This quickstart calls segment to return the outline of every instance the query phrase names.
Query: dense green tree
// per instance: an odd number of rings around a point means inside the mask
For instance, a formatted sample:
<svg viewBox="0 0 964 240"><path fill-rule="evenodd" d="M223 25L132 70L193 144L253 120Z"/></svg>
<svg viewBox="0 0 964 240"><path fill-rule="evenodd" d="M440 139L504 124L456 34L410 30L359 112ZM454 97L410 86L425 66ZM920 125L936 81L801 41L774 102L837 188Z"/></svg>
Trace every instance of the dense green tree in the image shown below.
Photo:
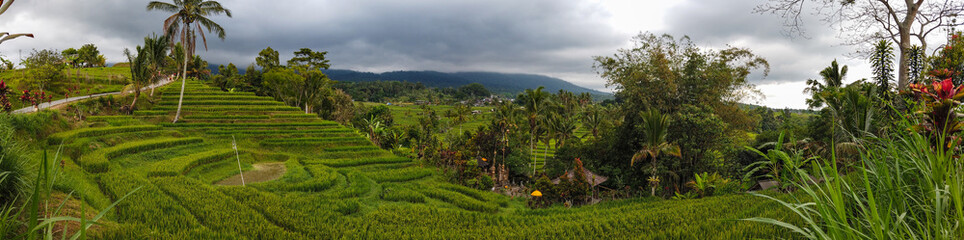
<svg viewBox="0 0 964 240"><path fill-rule="evenodd" d="M327 51L317 52L307 48L303 48L294 53L294 57L288 61L288 67L292 69L301 76L303 80L301 85L297 86L299 91L299 100L302 104L306 114L311 113L314 106L319 104L322 98L330 94L332 82L320 69L328 69L330 61L325 58Z"/></svg>
<svg viewBox="0 0 964 240"><path fill-rule="evenodd" d="M258 56L255 60L257 66L261 67L262 72L267 72L273 68L281 66L279 58L279 52L275 50L270 47L267 47L259 52Z"/></svg>
<svg viewBox="0 0 964 240"><path fill-rule="evenodd" d="M470 83L459 88L459 92L465 95L470 99L481 97L487 97L491 95L490 91L481 84L477 83Z"/></svg>
<svg viewBox="0 0 964 240"><path fill-rule="evenodd" d="M225 30L218 24L207 17L222 14L232 17L231 11L223 7L219 2L210 0L174 0L173 4L159 1L153 1L147 4L147 10L157 10L175 13L164 21L163 28L167 36L179 35L179 41L184 47L181 95L180 93L178 107L173 122L177 122L180 116L183 100L183 94L186 83L187 71L190 56L194 56L194 52L196 45L196 37L195 28L199 30L203 28L215 33L222 41L225 37ZM207 43L204 31L200 31L203 44L207 50Z"/></svg>
<svg viewBox="0 0 964 240"><path fill-rule="evenodd" d="M42 50L34 50L27 58L22 61L27 70L27 77L20 87L24 89L31 89L50 90L57 87L65 77L65 67L62 55L53 50L46 49Z"/></svg>
<svg viewBox="0 0 964 240"><path fill-rule="evenodd" d="M77 50L76 55L77 53L77 61L85 67L91 67L98 66L100 62L99 57L101 56L99 51L94 44L84 44L81 48Z"/></svg>
<svg viewBox="0 0 964 240"><path fill-rule="evenodd" d="M72 67L79 67L80 62L79 59L78 54L78 50L74 48L69 48L67 49L62 51L61 54L63 57L66 63L70 65Z"/></svg>

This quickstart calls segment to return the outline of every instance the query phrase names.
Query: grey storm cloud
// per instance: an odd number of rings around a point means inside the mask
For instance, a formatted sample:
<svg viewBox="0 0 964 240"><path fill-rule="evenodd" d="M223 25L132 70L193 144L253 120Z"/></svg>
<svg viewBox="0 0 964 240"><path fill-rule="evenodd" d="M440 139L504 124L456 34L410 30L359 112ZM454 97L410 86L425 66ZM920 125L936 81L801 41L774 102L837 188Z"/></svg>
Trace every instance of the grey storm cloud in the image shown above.
<svg viewBox="0 0 964 240"><path fill-rule="evenodd" d="M498 0L494 1L452 1L448 0L394 1L256 1L220 0L222 4L233 12L233 18L218 16L211 17L226 29L227 37L223 42L208 34L208 52L200 45L197 52L211 63L225 64L232 62L242 67L252 63L260 50L270 46L281 53L282 62L300 48L328 51L333 67L369 71L414 70L522 72L555 75L592 75L592 54L584 54L602 49L614 51L626 41L626 36L608 25L606 12L596 4L574 1L539 0L533 1ZM161 23L170 13L144 10L148 1L116 0L87 1L65 0L16 1L10 12L0 22L0 29L35 32L37 39L12 41L0 46L0 54L11 56L9 49L53 48L62 49L94 42L112 62L121 60L121 51L142 43L142 38L154 32L161 33ZM602 88L602 79L592 78L576 82L587 87Z"/></svg>
<svg viewBox="0 0 964 240"><path fill-rule="evenodd" d="M208 52L199 46L199 54L211 63L221 64L234 63L241 68L251 64L259 51L269 46L279 51L283 62L301 47L328 52L334 68L379 72L397 70L484 71L543 74L561 78L586 87L604 89L605 81L594 72L592 56L612 55L617 49L627 47L634 32L612 26L612 15L599 1L515 0L470 1L430 0L395 1L381 0L336 1L332 0L306 1L283 0L269 1L219 0L223 5L232 10L233 18L218 16L211 17L226 29L227 38L222 41L208 35ZM699 45L716 48L730 45L748 48L771 61L772 71L768 77L755 76L753 82L760 84L801 81L816 77L816 73L835 58L851 66L851 79L863 71L857 65L866 65L865 60L843 57L854 50L853 46L842 46L833 29L814 19L808 21L809 38L788 38L779 16L754 14L752 10L761 0L687 0L668 3L674 6L665 11L662 26L640 23L638 30L689 36ZM147 0L20 0L0 20L0 30L14 32L32 32L38 36L34 39L9 41L0 46L0 55L16 59L20 52L32 49L64 49L94 42L111 62L122 61L122 50L143 43L142 38L152 33L161 33L162 22L170 13L145 10Z"/></svg>

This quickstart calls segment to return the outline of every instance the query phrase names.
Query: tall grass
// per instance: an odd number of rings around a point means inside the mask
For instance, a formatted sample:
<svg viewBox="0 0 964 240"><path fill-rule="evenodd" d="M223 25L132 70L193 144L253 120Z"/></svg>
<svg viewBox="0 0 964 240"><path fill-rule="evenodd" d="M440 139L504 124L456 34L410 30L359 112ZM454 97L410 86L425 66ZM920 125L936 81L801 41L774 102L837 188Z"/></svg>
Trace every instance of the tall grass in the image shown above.
<svg viewBox="0 0 964 240"><path fill-rule="evenodd" d="M945 151L933 148L927 136L911 131L897 131L888 138L871 139L865 142L857 170L848 175L842 174L835 161L835 156L813 168L814 175L827 181L817 184L794 184L805 197L794 201L784 201L762 195L758 195L776 201L804 220L803 224L795 225L768 218L750 218L746 220L768 223L789 229L808 239L963 239L960 223L964 223L964 188L964 166L960 157L961 151L952 149ZM792 172L799 179L809 179L810 174L805 171ZM913 124L905 119L896 129L909 129Z"/></svg>

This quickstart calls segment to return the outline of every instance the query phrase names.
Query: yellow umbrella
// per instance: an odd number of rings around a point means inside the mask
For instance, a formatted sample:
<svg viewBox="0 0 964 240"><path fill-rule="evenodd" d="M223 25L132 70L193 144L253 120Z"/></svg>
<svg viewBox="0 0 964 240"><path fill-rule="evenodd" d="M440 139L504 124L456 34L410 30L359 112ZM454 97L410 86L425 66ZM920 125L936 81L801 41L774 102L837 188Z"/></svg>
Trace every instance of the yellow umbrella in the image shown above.
<svg viewBox="0 0 964 240"><path fill-rule="evenodd" d="M530 196L539 197L543 196L543 195L540 191L536 190L530 194L532 195Z"/></svg>

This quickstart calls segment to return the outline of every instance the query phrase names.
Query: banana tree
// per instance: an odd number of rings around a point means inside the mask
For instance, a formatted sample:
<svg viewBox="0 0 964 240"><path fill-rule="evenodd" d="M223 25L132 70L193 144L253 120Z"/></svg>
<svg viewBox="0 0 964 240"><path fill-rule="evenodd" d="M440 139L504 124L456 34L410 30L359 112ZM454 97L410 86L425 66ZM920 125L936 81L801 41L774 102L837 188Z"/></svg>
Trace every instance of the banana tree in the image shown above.
<svg viewBox="0 0 964 240"><path fill-rule="evenodd" d="M27 37L33 38L34 36L33 34L29 33L18 33L0 32L0 43L17 38L26 36ZM9 7L13 4L14 0L4 1L6 0L0 0L0 15L1 15L7 11Z"/></svg>

